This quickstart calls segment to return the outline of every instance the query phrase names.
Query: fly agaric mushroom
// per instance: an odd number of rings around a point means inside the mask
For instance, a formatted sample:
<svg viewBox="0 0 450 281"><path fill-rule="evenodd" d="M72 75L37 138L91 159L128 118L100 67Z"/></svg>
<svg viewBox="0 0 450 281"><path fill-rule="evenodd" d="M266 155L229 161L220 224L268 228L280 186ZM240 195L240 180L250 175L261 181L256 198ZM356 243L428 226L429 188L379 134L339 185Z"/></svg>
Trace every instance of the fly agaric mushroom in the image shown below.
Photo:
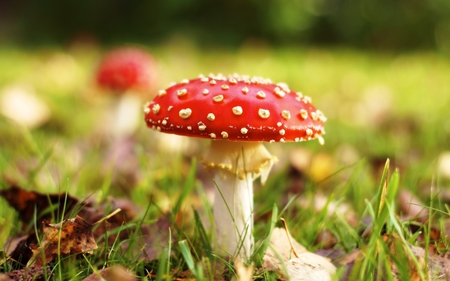
<svg viewBox="0 0 450 281"><path fill-rule="evenodd" d="M275 84L267 79L233 75L229 77L212 75L190 80L184 80L160 92L144 109L147 126L161 132L187 136L212 139L211 144L202 159L203 166L216 172L215 181L217 185L213 210L215 220L217 249L228 255L238 254L243 259L247 261L251 254L253 243L252 229L253 225L253 180L260 176L263 183L266 181L269 171L276 160L261 143L264 142L297 142L316 139L323 145L323 140L325 116L311 104L311 99L297 92L291 91L286 84Z"/></svg>
<svg viewBox="0 0 450 281"><path fill-rule="evenodd" d="M111 94L117 96L115 108L111 111L115 119L113 123L114 125L112 134L117 136L126 135L133 132L138 125L140 116L137 112L142 103L141 96L151 91L156 73L154 60L147 52L142 49L134 47L121 47L113 50L105 54L98 66L96 74L96 81L99 87Z"/></svg>

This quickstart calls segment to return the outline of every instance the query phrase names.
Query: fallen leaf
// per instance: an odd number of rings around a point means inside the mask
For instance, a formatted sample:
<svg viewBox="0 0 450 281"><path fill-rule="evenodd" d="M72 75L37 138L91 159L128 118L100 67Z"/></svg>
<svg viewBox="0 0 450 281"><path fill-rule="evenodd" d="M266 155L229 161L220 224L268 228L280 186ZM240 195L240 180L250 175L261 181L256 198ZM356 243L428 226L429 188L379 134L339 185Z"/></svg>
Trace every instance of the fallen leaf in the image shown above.
<svg viewBox="0 0 450 281"><path fill-rule="evenodd" d="M269 247L263 258L263 268L270 271L278 271L291 280L314 281L322 281L331 280L336 270L335 266L326 258L307 251L306 248L296 241L286 229L279 228L275 228L272 233Z"/></svg>
<svg viewBox="0 0 450 281"><path fill-rule="evenodd" d="M322 281L331 280L332 275L334 275L336 269L326 258L310 252L301 253L297 258L291 259L285 262L286 271L290 281Z"/></svg>
<svg viewBox="0 0 450 281"><path fill-rule="evenodd" d="M76 210L79 216L88 222L92 223L97 221L104 217L107 210L119 208L123 210L120 213L109 218L97 227L94 234L96 238L100 237L104 237L105 232L121 226L125 223L133 220L136 216L138 212L137 208L131 200L123 199L117 199L108 197L106 201L95 207L90 201L83 201L64 193L58 194L43 194L38 192L26 190L14 184L10 184L9 188L4 190L0 190L0 196L4 197L9 204L18 212L19 219L26 224L36 219L34 213L37 213L39 221L50 221L54 218L58 218L58 214L71 214L71 210ZM108 236L111 243L117 239L115 235ZM126 232L121 232L121 238L125 239ZM52 211L55 215L48 211L51 207L56 210Z"/></svg>
<svg viewBox="0 0 450 281"><path fill-rule="evenodd" d="M383 237L383 241L388 245L390 252L391 256L398 258L399 256L407 258L406 259L402 258L401 260L406 263L407 267L409 268L408 277L408 281L422 281L423 279L420 273L423 272L425 275L426 280L436 280L431 278L431 273L428 269L428 266L425 261L425 250L422 248L407 244L405 245L404 241L400 240L402 239L396 235L388 235L384 234ZM397 264L390 259L389 261L394 279L395 280L401 281L401 276L399 272ZM413 255L412 257L410 253L407 248L407 247L409 247Z"/></svg>
<svg viewBox="0 0 450 281"><path fill-rule="evenodd" d="M98 271L93 273L84 279L82 280L85 281L104 281L102 280L111 281L135 281L137 280L135 276L124 267L119 265L116 265L111 267L102 269Z"/></svg>
<svg viewBox="0 0 450 281"><path fill-rule="evenodd" d="M431 273L432 277L441 280L450 280L450 253L446 253L442 254L438 253L434 247L430 247L428 263L429 269ZM425 259L425 251L414 249L413 252L417 255L421 255ZM418 247L413 247L416 248Z"/></svg>
<svg viewBox="0 0 450 281"><path fill-rule="evenodd" d="M79 203L78 199L64 193L58 194L44 194L34 191L28 191L12 183L8 189L0 190L0 196L4 197L10 206L17 210L20 220L27 224L35 219L35 212L38 216L37 219L48 220L64 213L68 213ZM49 212L50 207L54 210ZM52 213L55 214L53 217Z"/></svg>
<svg viewBox="0 0 450 281"><path fill-rule="evenodd" d="M7 242L5 246L7 250L7 256L10 261L14 261L18 265L14 265L14 268L20 268L27 264L33 254L29 246L30 245L34 244L34 245L38 243L35 232L31 232L28 236L24 236L16 237Z"/></svg>
<svg viewBox="0 0 450 281"><path fill-rule="evenodd" d="M92 254L94 250L98 248L92 233L92 225L88 223L77 215L75 218L66 220L58 224L50 224L44 221L44 239L39 248L33 249L33 258L31 259L31 263L37 265L41 265L49 262L54 259L55 256L62 255L74 255L82 253Z"/></svg>
<svg viewBox="0 0 450 281"><path fill-rule="evenodd" d="M9 272L5 274L0 274L0 280L2 281L6 280L21 281L40 281L49 280L49 276L53 276L49 267L37 266L33 266L33 267L16 270ZM2 275L7 277L9 279L3 279Z"/></svg>

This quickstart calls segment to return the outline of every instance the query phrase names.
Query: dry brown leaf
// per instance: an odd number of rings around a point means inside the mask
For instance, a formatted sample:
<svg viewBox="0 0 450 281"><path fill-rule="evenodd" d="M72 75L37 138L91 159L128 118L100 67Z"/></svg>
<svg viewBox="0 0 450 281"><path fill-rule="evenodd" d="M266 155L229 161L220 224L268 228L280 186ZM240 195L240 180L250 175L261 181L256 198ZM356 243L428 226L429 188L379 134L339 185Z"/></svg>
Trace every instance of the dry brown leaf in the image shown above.
<svg viewBox="0 0 450 281"><path fill-rule="evenodd" d="M430 272L432 276L438 280L450 280L450 253L442 254L437 253L435 249L432 246L429 252L429 258L428 263ZM418 255L421 254L425 254L425 251L419 251L415 251Z"/></svg>
<svg viewBox="0 0 450 281"><path fill-rule="evenodd" d="M291 280L314 281L322 281L331 280L336 270L335 266L326 258L307 251L306 248L296 241L286 229L276 228L273 231L269 247L263 258L263 268L270 271L277 271L286 276Z"/></svg>
<svg viewBox="0 0 450 281"><path fill-rule="evenodd" d="M49 278L52 274L50 268L41 266L33 266L33 267L16 270L9 272L5 274L0 274L0 281L5 281L9 280L14 281L41 281L48 280ZM7 278L4 277L6 276Z"/></svg>
<svg viewBox="0 0 450 281"><path fill-rule="evenodd" d="M387 244L392 255L396 257L401 256L405 256L407 264L409 268L409 281L422 281L420 271L424 272L428 272L428 276L424 276L428 279L425 280L432 280L431 275L428 269L428 266L425 261L425 250L419 247L414 246L410 245L406 246L400 237L392 235L383 235L383 241ZM398 269L396 264L390 260L389 262L391 266L392 273L395 281L396 280L402 281L400 280ZM409 254L407 247L409 247L413 253L414 257Z"/></svg>
<svg viewBox="0 0 450 281"><path fill-rule="evenodd" d="M105 232L121 226L128 222L133 220L138 212L137 208L132 201L125 199L107 198L106 201L95 207L93 207L94 204L89 201L82 201L69 195L63 194L44 194L37 192L26 190L14 184L10 184L9 188L4 190L0 190L0 196L4 197L10 205L18 211L20 220L26 223L34 220L35 210L39 218L46 220L51 220L53 216L49 213L46 213L50 206L57 208L53 213L58 214L62 214L64 208L64 213L69 214L74 208L78 208L78 215L87 221L92 223L97 221L104 217L107 210L119 208L123 210L120 213L108 218L108 220L103 222L95 229L94 236L98 238L106 237ZM116 241L117 235L108 235L109 246ZM120 240L124 240L128 238L128 232L122 231L119 235Z"/></svg>
<svg viewBox="0 0 450 281"><path fill-rule="evenodd" d="M19 219L23 222L28 223L35 219L35 211L37 214L39 219L52 219L52 213L50 212L44 214L44 211L48 211L48 207L55 206L56 208L54 214L63 214L63 207L65 213L69 213L79 202L77 199L64 193L58 194L43 194L38 192L26 190L12 183L8 189L0 190L0 196L4 197L10 206L17 210L19 215Z"/></svg>
<svg viewBox="0 0 450 281"><path fill-rule="evenodd" d="M55 256L62 255L74 255L82 253L92 254L94 250L98 248L92 233L92 225L88 223L78 216L74 217L76 218L65 220L58 224L50 224L44 221L44 240L39 248L33 249L33 257L30 261L36 265L41 265L50 262Z"/></svg>
<svg viewBox="0 0 450 281"><path fill-rule="evenodd" d="M37 235L33 232L27 236L16 237L12 239L6 243L7 255L8 259L17 263L22 266L28 263L33 254L29 246L33 244L36 245L38 242L36 236Z"/></svg>
<svg viewBox="0 0 450 281"><path fill-rule="evenodd" d="M124 267L119 265L116 265L111 267L102 269L98 271L93 273L84 279L82 280L85 281L104 281L102 280L111 281L135 281L137 280L135 276Z"/></svg>

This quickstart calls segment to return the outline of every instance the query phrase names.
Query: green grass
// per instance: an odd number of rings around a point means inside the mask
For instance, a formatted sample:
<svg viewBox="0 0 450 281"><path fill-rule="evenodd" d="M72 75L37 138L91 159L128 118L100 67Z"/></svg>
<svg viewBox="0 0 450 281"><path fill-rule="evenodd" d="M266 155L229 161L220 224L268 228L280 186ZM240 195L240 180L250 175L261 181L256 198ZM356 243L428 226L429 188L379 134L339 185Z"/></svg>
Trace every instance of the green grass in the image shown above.
<svg viewBox="0 0 450 281"><path fill-rule="evenodd" d="M163 89L172 81L195 77L200 73L237 73L269 77L276 82L287 82L291 88L313 97L313 103L327 115L325 145L321 146L316 142L297 144L271 144L266 146L280 158L266 185L255 188L255 236L259 249L251 261L259 266L272 227L280 226L279 217L285 218L293 236L311 251L319 250L324 246L317 238L326 230L337 239L332 248L344 255L360 249L363 257L355 262L349 280L394 280L389 263L397 265L400 280L408 280L410 272L409 265L421 263L412 257L408 244L424 247L434 243L430 238L431 223L444 229L449 213L445 200L438 192L450 183L450 179L441 177L437 170L439 154L449 149L450 131L450 58L436 53L379 54L342 49L285 48L281 49L243 47L237 50L202 49L182 41L150 48L159 63L160 81L157 89ZM216 257L211 249L211 212L206 191L211 180L195 160L207 143L196 139L194 148L184 153L158 150L157 133L149 130L142 123L133 140L134 158L138 164L138 180L130 187L124 178L115 179L116 171L104 161L114 140L100 133L101 115L108 103L104 97L95 96L91 75L102 50L94 48L65 50L57 49L26 50L13 47L1 47L0 53L0 87L0 91L13 84L30 84L52 111L52 118L41 127L29 130L0 115L0 176L13 180L25 188L43 193L67 192L79 198L93 198L98 204L110 196L130 199L141 209L130 227L125 225L115 231L133 233L125 240L117 239L111 247L101 242L95 253L76 260L71 257L59 259L54 265L52 278L58 280L79 280L106 266L121 264L147 280L169 280L189 270L196 279L213 280L218 267L227 277L235 275L233 263ZM131 226L144 224L152 226L164 215L171 221L168 241L155 247L160 250L154 261L144 260L138 255L144 245ZM410 232L409 222L401 220L397 199L399 189L407 189L419 196L430 211L430 224L419 228L420 232ZM357 224L352 224L340 213L329 215L326 208L317 211L312 204L300 204L299 196L312 202L319 192L327 195L329 205L334 202L347 203L356 214ZM9 238L22 231L15 212L0 197L0 245L4 245ZM299 174L290 167L289 153L300 148L310 151L313 159L330 159L301 171L300 183L304 186L298 193L294 187ZM277 274L256 270L255 280L276 280ZM12 270L4 257L0 255L0 273ZM427 272L417 265L419 277L427 276ZM338 271L338 276L347 276L343 266ZM442 252L447 252L449 243L444 243ZM130 245L126 251L120 247L125 243ZM416 242L419 235L424 238L424 242ZM394 247L398 254L391 255Z"/></svg>

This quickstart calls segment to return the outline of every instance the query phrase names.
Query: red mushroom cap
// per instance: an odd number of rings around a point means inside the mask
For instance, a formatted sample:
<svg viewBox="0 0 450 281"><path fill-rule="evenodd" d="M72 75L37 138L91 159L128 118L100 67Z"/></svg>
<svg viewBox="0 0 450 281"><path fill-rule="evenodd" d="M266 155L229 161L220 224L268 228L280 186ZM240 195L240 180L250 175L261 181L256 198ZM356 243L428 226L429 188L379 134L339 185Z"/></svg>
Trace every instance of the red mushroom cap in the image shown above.
<svg viewBox="0 0 450 281"><path fill-rule="evenodd" d="M286 84L274 84L270 80L261 78L251 78L237 75L228 77L211 75L206 77L183 81L159 92L158 96L145 107L145 120L148 127L162 132L195 137L236 141L263 141L272 142L303 141L317 138L322 144L323 140L325 116L311 104L311 99L297 92L291 91Z"/></svg>
<svg viewBox="0 0 450 281"><path fill-rule="evenodd" d="M128 47L124 48L121 48L111 51L105 55L99 65L96 77L98 85L106 89L112 90L118 93L123 92L129 89L136 89L140 91L146 91L151 88L154 77L154 72L153 68L155 64L153 58L148 53L141 49L133 47Z"/></svg>

